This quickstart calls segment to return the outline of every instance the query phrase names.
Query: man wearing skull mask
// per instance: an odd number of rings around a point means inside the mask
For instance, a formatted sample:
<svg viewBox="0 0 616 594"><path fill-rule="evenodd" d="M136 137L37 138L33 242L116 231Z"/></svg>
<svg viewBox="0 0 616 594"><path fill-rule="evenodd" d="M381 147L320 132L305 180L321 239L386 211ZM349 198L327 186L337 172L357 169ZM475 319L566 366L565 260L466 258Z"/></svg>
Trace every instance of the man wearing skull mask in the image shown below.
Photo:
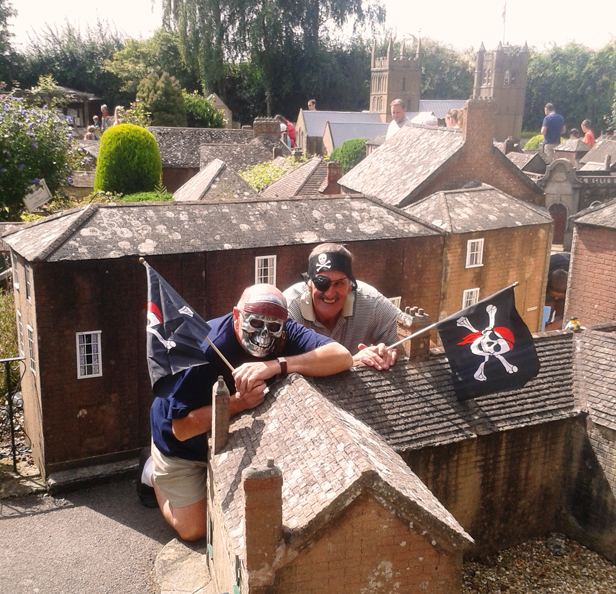
<svg viewBox="0 0 616 594"><path fill-rule="evenodd" d="M198 366L163 379L165 398L155 398L151 411L152 445L152 462L146 461L138 483L138 491L143 502L147 504L142 494L148 492L148 483L152 484L158 505L169 524L186 540L195 540L204 536L206 529L206 470L207 448L206 432L212 428L212 387L221 374L232 393L230 405L230 417L257 406L263 401L266 381L277 375L295 372L313 376L326 376L348 369L352 363L352 357L344 347L287 319L286 302L281 292L273 286L262 284L247 288L231 314L210 321L211 331L208 337L223 354L234 368L233 373L205 340L202 346L209 364Z"/></svg>
<svg viewBox="0 0 616 594"><path fill-rule="evenodd" d="M288 303L289 316L303 325L335 340L347 348L353 356L354 364L362 363L383 371L394 365L398 354L395 349L388 350L385 345L397 342L397 318L400 312L389 300L371 286L355 279L352 272L352 254L341 244L326 243L316 247L309 256L308 273L303 275L305 282L296 284L288 288L284 293Z"/></svg>

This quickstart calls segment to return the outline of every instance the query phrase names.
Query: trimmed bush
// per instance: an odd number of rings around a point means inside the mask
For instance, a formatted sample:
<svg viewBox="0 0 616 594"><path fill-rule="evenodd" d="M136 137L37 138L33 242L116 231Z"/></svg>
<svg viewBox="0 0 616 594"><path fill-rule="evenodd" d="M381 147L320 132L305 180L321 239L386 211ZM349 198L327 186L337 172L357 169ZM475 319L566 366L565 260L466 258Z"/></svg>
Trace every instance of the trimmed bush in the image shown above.
<svg viewBox="0 0 616 594"><path fill-rule="evenodd" d="M188 127L208 128L222 128L226 125L223 112L216 109L212 103L206 98L195 91L189 94L185 89L182 91L186 108L186 118Z"/></svg>
<svg viewBox="0 0 616 594"><path fill-rule="evenodd" d="M121 124L107 129L101 139L94 187L94 191L114 192L126 194L154 191L162 176L162 165L158 145L153 135L146 129L130 124Z"/></svg>
<svg viewBox="0 0 616 594"><path fill-rule="evenodd" d="M538 134L529 139L524 146L524 149L535 149L539 148L539 145L543 143L543 138L544 138L542 134ZM565 138L561 137L559 142L565 142Z"/></svg>
<svg viewBox="0 0 616 594"><path fill-rule="evenodd" d="M137 94L137 101L142 102L146 111L151 113L152 119L151 126L165 126L186 127L186 108L183 95L178 80L164 72L159 78L154 72L140 82Z"/></svg>
<svg viewBox="0 0 616 594"><path fill-rule="evenodd" d="M366 138L359 138L345 141L341 146L333 150L329 160L341 162L342 167L343 174L344 174L357 165L360 161L364 159L366 155L366 142L370 139Z"/></svg>

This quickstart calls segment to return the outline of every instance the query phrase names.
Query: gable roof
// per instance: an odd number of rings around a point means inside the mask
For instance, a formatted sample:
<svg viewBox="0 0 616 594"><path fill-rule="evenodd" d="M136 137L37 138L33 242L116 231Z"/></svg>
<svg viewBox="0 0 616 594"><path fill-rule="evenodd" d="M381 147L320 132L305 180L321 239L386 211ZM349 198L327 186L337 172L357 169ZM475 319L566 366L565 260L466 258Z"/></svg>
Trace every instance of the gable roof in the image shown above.
<svg viewBox="0 0 616 594"><path fill-rule="evenodd" d="M324 137L329 133L331 135L333 147L336 148L340 147L346 140L362 138L372 138L387 131L389 124L378 122L330 122L325 125Z"/></svg>
<svg viewBox="0 0 616 594"><path fill-rule="evenodd" d="M425 184L453 157L463 149L463 132L458 129L410 124L405 126L376 150L369 155L339 180L340 185L357 192L376 197L389 204L398 205L406 198Z"/></svg>
<svg viewBox="0 0 616 594"><path fill-rule="evenodd" d="M439 355L434 351L429 360L411 365L400 362L387 372L377 371L369 367L359 367L325 380L317 377L312 380L324 395L378 432L396 451L400 452L447 444L487 434L578 416L580 410L574 401L573 388L573 355L572 332L559 331L536 336L535 342L541 365L540 373L522 389L479 397L465 402L458 402L453 392L449 363L441 348Z"/></svg>
<svg viewBox="0 0 616 594"><path fill-rule="evenodd" d="M215 159L219 159L223 161L235 171L241 172L250 169L256 165L273 160L273 154L274 148L279 148L282 156L290 156L292 151L277 136L261 135L246 144L203 144L200 148L200 167L205 167Z"/></svg>
<svg viewBox="0 0 616 594"><path fill-rule="evenodd" d="M508 195L486 184L482 184L481 187L438 192L401 209L449 233L466 233L534 225L543 225L551 223L552 219L547 209L536 206Z"/></svg>
<svg viewBox="0 0 616 594"><path fill-rule="evenodd" d="M380 115L378 113L366 112L321 111L301 110L304 120L306 128L306 136L311 136L322 137L324 133L327 122L350 123L381 123Z"/></svg>
<svg viewBox="0 0 616 594"><path fill-rule="evenodd" d="M611 163L616 165L616 139L611 139L606 139L597 141L594 147L587 152L580 160L581 163L600 163L604 164L607 156L611 156Z"/></svg>
<svg viewBox="0 0 616 594"><path fill-rule="evenodd" d="M327 164L321 157L315 156L303 164L286 173L283 177L269 185L260 195L264 198L289 197L301 195L306 195L317 194L319 188L323 182L327 177Z"/></svg>
<svg viewBox="0 0 616 594"><path fill-rule="evenodd" d="M585 224L589 225L616 229L616 198L604 203L589 207L569 217L572 222L579 224Z"/></svg>
<svg viewBox="0 0 616 594"><path fill-rule="evenodd" d="M273 458L283 475L282 498L283 534L292 547L299 547L342 512L362 493L368 491L395 505L396 514L407 521L415 521L433 537L443 540L446 548L462 547L474 541L397 454L371 429L331 403L301 376L293 373L267 395L265 402L251 412L232 419L227 446L211 458L216 493L235 552L239 554L243 550L242 529L244 518L242 489L238 487L243 469L251 465L265 465L268 457Z"/></svg>
<svg viewBox="0 0 616 594"><path fill-rule="evenodd" d="M514 152L510 152L505 155L509 160L517 166L520 170L524 171L525 167L533 160L538 160L545 164L545 163L538 153L528 153Z"/></svg>
<svg viewBox="0 0 616 594"><path fill-rule="evenodd" d="M221 160L215 159L176 191L173 196L174 201L196 201L208 199L226 200L254 198L258 195L242 178L233 171Z"/></svg>
<svg viewBox="0 0 616 594"><path fill-rule="evenodd" d="M554 151L565 152L587 152L591 149L590 145L586 144L582 139L576 138L569 138L554 148Z"/></svg>
<svg viewBox="0 0 616 594"><path fill-rule="evenodd" d="M433 112L438 119L444 119L449 110L454 109L463 109L466 103L466 100L419 100L419 111L428 111Z"/></svg>
<svg viewBox="0 0 616 594"><path fill-rule="evenodd" d="M62 212L29 224L2 237L5 242L28 261L97 260L130 256L192 253L327 242L344 243L376 239L390 239L439 235L439 230L377 200L358 196L312 196L301 199L249 200L183 202L157 202L93 204L77 209Z"/></svg>

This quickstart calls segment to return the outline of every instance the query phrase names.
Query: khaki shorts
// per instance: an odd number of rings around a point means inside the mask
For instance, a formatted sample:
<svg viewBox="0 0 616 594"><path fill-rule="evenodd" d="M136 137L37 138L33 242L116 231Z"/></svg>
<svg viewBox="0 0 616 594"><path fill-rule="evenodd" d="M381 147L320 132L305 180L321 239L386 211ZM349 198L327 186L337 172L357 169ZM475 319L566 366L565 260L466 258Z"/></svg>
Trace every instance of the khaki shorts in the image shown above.
<svg viewBox="0 0 616 594"><path fill-rule="evenodd" d="M153 478L161 492L174 508L186 507L205 499L206 495L207 462L203 462L186 460L174 457L168 457L161 453L152 441L151 452L154 465Z"/></svg>

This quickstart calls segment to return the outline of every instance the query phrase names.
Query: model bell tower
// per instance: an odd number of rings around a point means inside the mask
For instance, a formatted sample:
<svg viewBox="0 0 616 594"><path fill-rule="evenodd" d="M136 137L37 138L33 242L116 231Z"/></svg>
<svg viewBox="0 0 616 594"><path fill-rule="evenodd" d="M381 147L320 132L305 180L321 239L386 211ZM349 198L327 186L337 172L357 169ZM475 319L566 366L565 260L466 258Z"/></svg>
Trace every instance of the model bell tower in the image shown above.
<svg viewBox="0 0 616 594"><path fill-rule="evenodd" d="M421 40L418 41L415 57L406 57L405 52L405 43L403 39L398 57L394 55L392 39L389 40L386 56L376 57L376 43L373 44L371 60L371 78L370 111L380 114L382 122L387 123L391 121L390 104L394 99L401 99L406 103L406 112L418 112L421 86Z"/></svg>
<svg viewBox="0 0 616 594"><path fill-rule="evenodd" d="M504 46L500 43L495 51L487 53L482 42L476 58L476 65L474 91L474 98L492 98L496 103L495 140L503 141L510 137L518 141L521 136L527 80L527 72L529 57L527 43L520 51L519 47Z"/></svg>

